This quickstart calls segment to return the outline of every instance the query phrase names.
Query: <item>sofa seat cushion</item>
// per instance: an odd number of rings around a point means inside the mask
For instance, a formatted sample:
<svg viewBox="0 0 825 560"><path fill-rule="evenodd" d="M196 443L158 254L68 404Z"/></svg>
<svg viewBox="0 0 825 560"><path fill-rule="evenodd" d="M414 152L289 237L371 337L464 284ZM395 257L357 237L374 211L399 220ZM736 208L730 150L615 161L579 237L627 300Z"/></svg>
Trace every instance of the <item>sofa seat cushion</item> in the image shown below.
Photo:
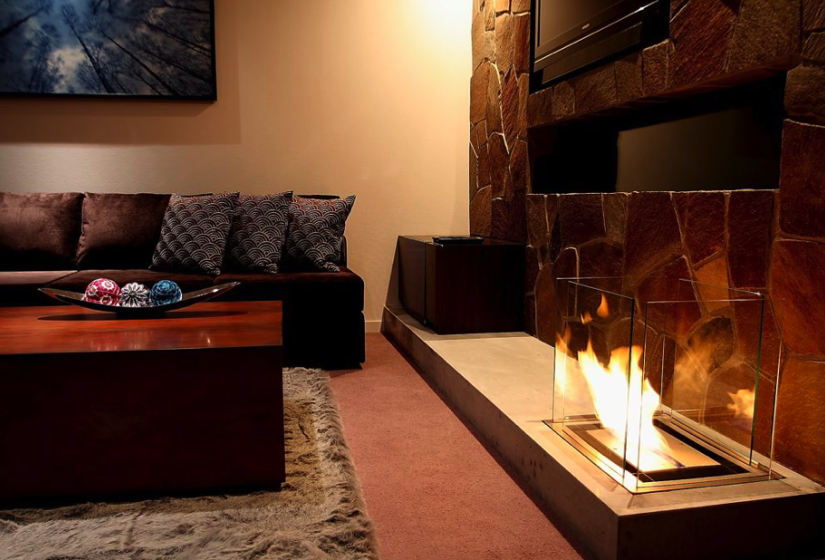
<svg viewBox="0 0 825 560"><path fill-rule="evenodd" d="M144 269L128 269L124 270L105 269L101 270L82 270L51 283L48 287L69 291L84 292L89 283L99 278L107 278L112 280L122 287L127 283L134 282L141 283L150 289L157 282L164 279L175 281L181 288L184 293L204 288L212 285L214 279L206 275L185 274L166 272L157 272Z"/></svg>
<svg viewBox="0 0 825 560"><path fill-rule="evenodd" d="M226 272L215 279L215 285L231 282L241 282L241 285L226 294L224 298L236 300L265 300L307 298L327 302L334 301L336 307L362 311L364 304L364 282L359 276L347 268L342 266L339 273L319 272L282 272L275 274L240 272Z"/></svg>
<svg viewBox="0 0 825 560"><path fill-rule="evenodd" d="M38 289L75 272L70 270L64 271L38 271L16 272L0 272L0 306L18 306L41 305L50 303L58 304L59 302L41 293Z"/></svg>
<svg viewBox="0 0 825 560"><path fill-rule="evenodd" d="M77 266L81 269L127 269L148 268L155 248L158 242L165 212L171 195L142 193L138 194L86 193L82 209L82 230L77 253Z"/></svg>
<svg viewBox="0 0 825 560"><path fill-rule="evenodd" d="M75 256L81 227L81 211L83 199L83 193L0 193L0 270L15 271L45 271L65 269L74 269Z"/></svg>

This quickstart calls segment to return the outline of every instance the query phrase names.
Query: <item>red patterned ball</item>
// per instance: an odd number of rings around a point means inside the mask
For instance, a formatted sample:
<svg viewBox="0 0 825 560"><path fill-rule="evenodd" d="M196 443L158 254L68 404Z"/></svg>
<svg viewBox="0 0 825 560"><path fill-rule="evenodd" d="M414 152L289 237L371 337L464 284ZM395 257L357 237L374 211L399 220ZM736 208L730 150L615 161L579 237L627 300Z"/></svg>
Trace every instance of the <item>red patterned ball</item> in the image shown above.
<svg viewBox="0 0 825 560"><path fill-rule="evenodd" d="M87 287L84 295L84 299L91 302L99 303L105 305L117 305L120 297L120 287L113 281L106 278L99 278L90 283Z"/></svg>

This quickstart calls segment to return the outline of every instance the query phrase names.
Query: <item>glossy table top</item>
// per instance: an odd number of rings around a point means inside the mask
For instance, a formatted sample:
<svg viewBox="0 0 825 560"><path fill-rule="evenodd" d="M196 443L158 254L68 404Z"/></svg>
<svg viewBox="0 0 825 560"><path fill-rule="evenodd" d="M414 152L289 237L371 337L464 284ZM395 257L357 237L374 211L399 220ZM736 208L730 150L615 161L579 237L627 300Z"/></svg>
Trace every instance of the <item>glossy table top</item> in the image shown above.
<svg viewBox="0 0 825 560"><path fill-rule="evenodd" d="M167 313L164 317L147 319L116 319L114 314L93 311L74 306L22 307L0 308L0 356L9 355L99 352L154 351L189 349L276 346L282 345L282 306L280 301L262 301L258 302L210 302Z"/></svg>

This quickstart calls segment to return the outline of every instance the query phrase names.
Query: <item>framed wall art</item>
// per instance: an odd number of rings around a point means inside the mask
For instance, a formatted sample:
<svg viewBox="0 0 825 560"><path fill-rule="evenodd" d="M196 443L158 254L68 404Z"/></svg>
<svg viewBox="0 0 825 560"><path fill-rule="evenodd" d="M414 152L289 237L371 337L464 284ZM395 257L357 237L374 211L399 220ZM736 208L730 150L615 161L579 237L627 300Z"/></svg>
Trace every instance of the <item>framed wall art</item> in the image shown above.
<svg viewBox="0 0 825 560"><path fill-rule="evenodd" d="M214 0L0 0L0 95L73 96L100 96L216 100Z"/></svg>

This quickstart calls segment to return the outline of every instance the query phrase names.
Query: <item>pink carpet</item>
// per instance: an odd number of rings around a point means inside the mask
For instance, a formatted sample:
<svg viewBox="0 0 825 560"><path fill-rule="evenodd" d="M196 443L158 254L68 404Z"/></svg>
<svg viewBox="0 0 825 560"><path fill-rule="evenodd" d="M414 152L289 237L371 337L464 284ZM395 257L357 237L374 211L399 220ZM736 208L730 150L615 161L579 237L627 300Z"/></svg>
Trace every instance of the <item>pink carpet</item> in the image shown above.
<svg viewBox="0 0 825 560"><path fill-rule="evenodd" d="M382 558L386 560L566 560L583 558L452 411L382 335L367 334L367 361L362 370L333 373L332 386L341 414L346 435L363 488L368 510L376 525Z"/></svg>

